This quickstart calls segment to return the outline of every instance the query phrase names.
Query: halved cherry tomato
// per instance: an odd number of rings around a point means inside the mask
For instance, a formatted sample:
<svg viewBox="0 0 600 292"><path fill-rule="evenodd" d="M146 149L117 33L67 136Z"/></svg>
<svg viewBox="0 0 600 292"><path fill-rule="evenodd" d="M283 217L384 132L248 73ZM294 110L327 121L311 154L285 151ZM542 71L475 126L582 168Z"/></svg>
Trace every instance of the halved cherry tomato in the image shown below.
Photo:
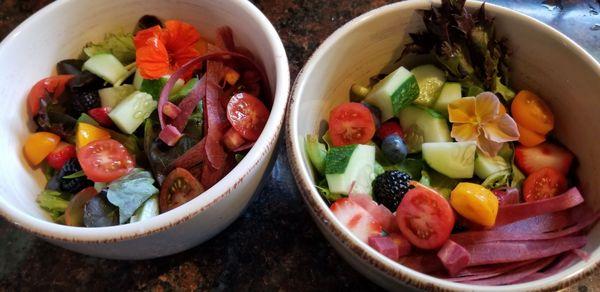
<svg viewBox="0 0 600 292"><path fill-rule="evenodd" d="M159 206L161 213L171 210L191 200L204 192L204 188L192 174L185 169L181 168L176 168L170 173L162 184L159 199Z"/></svg>
<svg viewBox="0 0 600 292"><path fill-rule="evenodd" d="M523 145L528 147L532 147L540 144L544 142L546 138L545 137L545 136L532 131L518 124L517 124L519 132L519 142Z"/></svg>
<svg viewBox="0 0 600 292"><path fill-rule="evenodd" d="M547 199L560 194L567 190L567 181L564 175L559 171L550 167L545 167L533 173L526 178L523 184L523 192L525 201L529 202Z"/></svg>
<svg viewBox="0 0 600 292"><path fill-rule="evenodd" d="M260 135L269 117L269 111L263 103L257 98L247 93L239 93L231 97L227 106L227 117L232 126L245 140L256 141Z"/></svg>
<svg viewBox="0 0 600 292"><path fill-rule="evenodd" d="M228 149L232 151L238 148L243 145L246 141L245 140L234 128L231 128L224 134L223 139L223 143L227 148Z"/></svg>
<svg viewBox="0 0 600 292"><path fill-rule="evenodd" d="M89 115L102 126L106 127L110 127L114 125L113 121L112 120L108 115L111 109L108 107L102 107L98 108L90 109L88 112Z"/></svg>
<svg viewBox="0 0 600 292"><path fill-rule="evenodd" d="M545 135L553 129L554 125L554 116L549 106L539 97L530 91L522 90L515 97L511 105L511 112L517 124L532 131L542 135Z"/></svg>
<svg viewBox="0 0 600 292"><path fill-rule="evenodd" d="M35 166L42 162L51 152L55 150L58 145L60 141L60 137L52 133L46 132L38 132L33 134L29 137L25 143L24 148L24 153L26 158L31 165Z"/></svg>
<svg viewBox="0 0 600 292"><path fill-rule="evenodd" d="M498 210L499 204L498 198L489 190L479 184L471 183L460 183L451 191L451 205L456 211L464 217L478 224L488 227L494 226Z"/></svg>
<svg viewBox="0 0 600 292"><path fill-rule="evenodd" d="M373 117L369 109L365 106L359 103L350 102L342 104L331 110L329 118L329 134L334 146L341 146L353 144L363 144L369 142L373 137L376 131Z"/></svg>
<svg viewBox="0 0 600 292"><path fill-rule="evenodd" d="M77 157L86 176L91 180L95 182L109 182L119 178L127 173L136 166L134 159L122 144L115 140L109 139L93 141L77 150Z"/></svg>
<svg viewBox="0 0 600 292"><path fill-rule="evenodd" d="M83 215L84 217L84 208L86 203L91 199L99 193L94 187L87 187L78 193L70 200L68 205L65 211L65 221L66 225L73 226L84 226Z"/></svg>
<svg viewBox="0 0 600 292"><path fill-rule="evenodd" d="M415 246L424 249L434 249L443 245L449 237L455 222L454 214L450 205L442 196L432 189L417 186L407 192L397 209L396 214L397 223L403 235Z"/></svg>
<svg viewBox="0 0 600 292"><path fill-rule="evenodd" d="M65 86L70 79L74 77L74 75L58 75L45 78L37 82L32 88L27 98L28 106L31 115L35 115L39 110L40 104L40 100L48 94L50 96L54 99L58 98L64 91Z"/></svg>

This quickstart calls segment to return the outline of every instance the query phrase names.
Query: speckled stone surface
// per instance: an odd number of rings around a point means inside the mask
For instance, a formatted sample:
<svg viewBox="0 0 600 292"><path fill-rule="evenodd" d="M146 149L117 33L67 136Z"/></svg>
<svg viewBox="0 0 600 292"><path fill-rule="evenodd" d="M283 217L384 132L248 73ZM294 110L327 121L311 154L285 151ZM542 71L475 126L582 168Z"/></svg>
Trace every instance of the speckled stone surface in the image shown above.
<svg viewBox="0 0 600 292"><path fill-rule="evenodd" d="M343 290L374 291L381 290L354 270L339 257L316 228L299 196L289 169L284 151L280 147L276 164L263 190L259 192L245 213L226 230L208 242L183 253L160 259L144 261L113 261L79 255L54 246L25 233L0 218L0 291L21 290L29 291L46 290L119 290L186 291L190 290L263 291L317 291ZM274 24L284 42L290 60L293 79L310 55L323 40L337 28L362 13L390 2L382 0L341 0L333 2L322 0L256 0L256 4ZM488 0L512 8L548 23L567 34L600 60L600 2L595 0L546 0ZM25 18L52 1L46 0L0 0L0 38L4 37ZM571 287L566 291L600 291L600 270Z"/></svg>

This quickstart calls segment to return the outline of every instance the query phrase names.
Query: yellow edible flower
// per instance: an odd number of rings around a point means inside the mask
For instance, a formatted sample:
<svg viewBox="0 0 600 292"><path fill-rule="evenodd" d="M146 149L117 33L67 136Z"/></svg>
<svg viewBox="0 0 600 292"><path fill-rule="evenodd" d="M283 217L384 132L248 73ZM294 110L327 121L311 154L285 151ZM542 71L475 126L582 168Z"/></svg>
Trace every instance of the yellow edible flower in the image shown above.
<svg viewBox="0 0 600 292"><path fill-rule="evenodd" d="M453 138L460 142L465 141L476 141L478 147L480 151L489 156L495 157L504 142L515 141L519 139L519 132L516 123L508 114L496 95L490 92L484 92L474 97L466 97L455 101L448 105L449 119L453 124L451 134Z"/></svg>

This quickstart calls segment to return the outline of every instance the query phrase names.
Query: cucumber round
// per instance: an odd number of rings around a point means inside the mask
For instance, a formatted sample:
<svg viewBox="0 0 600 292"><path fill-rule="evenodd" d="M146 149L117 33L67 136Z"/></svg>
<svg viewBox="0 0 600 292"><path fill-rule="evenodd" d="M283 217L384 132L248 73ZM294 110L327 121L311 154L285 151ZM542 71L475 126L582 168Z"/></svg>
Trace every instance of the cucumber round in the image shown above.
<svg viewBox="0 0 600 292"><path fill-rule="evenodd" d="M468 142L447 142L425 143L422 145L423 157L428 165L435 170L451 178L459 179L462 178L469 178L473 177L474 169L474 164L476 148L476 144L473 140Z"/></svg>

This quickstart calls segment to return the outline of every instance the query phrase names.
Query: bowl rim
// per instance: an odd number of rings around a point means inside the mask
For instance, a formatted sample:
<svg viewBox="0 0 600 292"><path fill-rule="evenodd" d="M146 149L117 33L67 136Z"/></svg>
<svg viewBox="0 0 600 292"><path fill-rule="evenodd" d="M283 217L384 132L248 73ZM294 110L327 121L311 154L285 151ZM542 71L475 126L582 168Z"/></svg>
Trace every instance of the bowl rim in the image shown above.
<svg viewBox="0 0 600 292"><path fill-rule="evenodd" d="M290 86L290 73L287 55L280 37L272 24L264 14L255 6L251 2L242 0L231 0L241 11L250 16L247 20L257 22L261 29L261 33L266 34L275 65L273 101L269 118L258 140L242 161L237 165L218 182L199 196L180 207L143 221L121 225L107 227L91 228L66 226L32 216L12 205L0 195L0 216L20 228L37 236L52 240L74 243L109 243L135 239L143 237L166 230L174 226L187 221L224 199L248 176L260 165L260 161L264 160L275 149L286 110ZM49 4L30 16L13 30L0 44L0 56L8 43L19 37L22 31L31 27L35 21L56 13L76 0L60 0Z"/></svg>
<svg viewBox="0 0 600 292"><path fill-rule="evenodd" d="M327 231L334 236L327 239L339 241L347 251L361 262L368 265L389 277L399 279L418 288L451 291L457 290L500 291L525 290L551 290L566 287L593 272L600 264L600 258L591 259L581 268L566 276L559 273L549 277L525 283L500 286L490 286L463 284L450 281L431 276L411 269L382 255L370 247L348 231L335 217L313 186L312 177L305 169L298 129L296 122L301 98L302 87L306 86L307 76L312 72L323 55L332 45L350 33L354 28L379 15L400 10L409 10L419 9L428 4L439 4L440 0L409 0L401 2L385 5L367 12L351 20L339 28L324 41L320 45L310 57L301 70L293 85L286 119L285 140L291 169L302 196L307 205L312 216L323 232ZM565 44L596 71L600 77L600 63L579 45L556 29L534 18L514 10L494 4L485 3L486 9L496 14L505 14L525 21L541 30L546 30L558 40ZM478 8L484 2L468 0L466 6L472 8Z"/></svg>

